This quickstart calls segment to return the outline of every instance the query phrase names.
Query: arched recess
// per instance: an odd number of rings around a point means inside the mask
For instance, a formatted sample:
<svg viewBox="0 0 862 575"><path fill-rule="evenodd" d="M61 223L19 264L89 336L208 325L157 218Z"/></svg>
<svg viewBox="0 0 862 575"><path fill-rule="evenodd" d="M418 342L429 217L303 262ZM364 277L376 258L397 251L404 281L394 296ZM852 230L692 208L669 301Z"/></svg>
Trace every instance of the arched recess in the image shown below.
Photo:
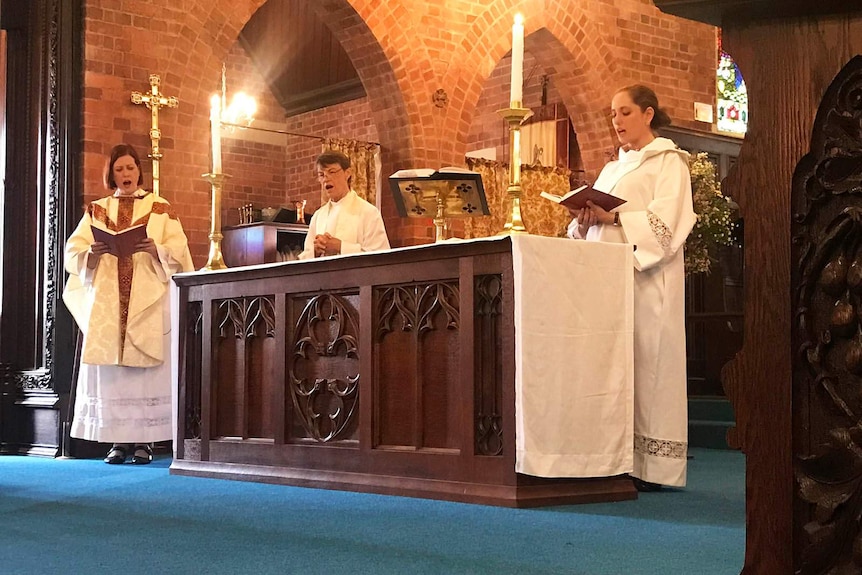
<svg viewBox="0 0 862 575"><path fill-rule="evenodd" d="M610 85L616 75L618 67L611 48L600 35L590 33L590 18L582 5L562 7L559 0L547 2L512 2L510 7L495 7L493 21L489 21L490 16L477 18L461 44L461 51L452 57L447 84L459 86L465 84L470 87L462 91L464 98L451 98L449 116L457 131L449 136L457 145L455 154L463 157L473 117L485 83L497 63L511 51L512 16L518 12L525 14L525 47L553 78L553 82L570 113L572 122L581 144L581 153L588 176L595 176L606 161L616 142L611 125L605 113L615 86Z"/></svg>
<svg viewBox="0 0 862 575"><path fill-rule="evenodd" d="M576 133L587 178L593 180L607 161L617 142L607 111L610 105L610 99L615 87L607 85L612 73L609 66L601 70L595 64L582 66L585 56L576 57L574 52L564 44L546 27L525 38L525 49L529 50L548 72L553 72L553 82L569 113L572 124Z"/></svg>
<svg viewBox="0 0 862 575"><path fill-rule="evenodd" d="M166 163L163 169L163 178L170 177L182 187L182 199L198 207L209 204L209 189L205 182L189 174L188 165L200 166L205 172L209 165L208 106L210 94L218 89L221 65L237 39L244 25L266 0L251 0L242 4L231 0L199 0L178 23L179 32L172 49L166 54L164 68L170 70L162 82L176 90L182 106L175 114L164 114L162 131L178 134L174 141L176 149L185 151L190 156L186 162ZM367 93L380 138L384 175L410 163L413 152L413 142L408 114L392 64L375 36L348 0L333 0L313 5L321 18L341 41L353 64ZM194 254L201 254L207 242L208 219L198 211L184 216ZM384 219L398 218L390 198L384 193L382 200Z"/></svg>
<svg viewBox="0 0 862 575"><path fill-rule="evenodd" d="M348 0L334 0L324 3L314 3L314 9L340 41L352 62L365 89L380 139L382 174L391 174L399 168L409 166L414 155L412 131L406 104L393 65L377 38L363 18ZM389 195L384 193L381 198L382 213L387 223L399 218ZM394 229L393 225L387 225L387 229Z"/></svg>

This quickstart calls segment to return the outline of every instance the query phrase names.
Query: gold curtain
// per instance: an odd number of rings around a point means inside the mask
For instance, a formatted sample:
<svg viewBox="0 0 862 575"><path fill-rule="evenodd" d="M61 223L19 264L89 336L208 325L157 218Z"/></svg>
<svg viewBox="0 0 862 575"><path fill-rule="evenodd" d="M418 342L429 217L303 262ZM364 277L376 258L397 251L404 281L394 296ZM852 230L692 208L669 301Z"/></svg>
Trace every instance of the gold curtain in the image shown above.
<svg viewBox="0 0 862 575"><path fill-rule="evenodd" d="M373 143L346 139L326 138L323 142L323 151L329 149L339 151L347 155L351 162L352 174L351 187L358 195L372 204L376 205L379 182L378 154L380 145ZM329 198L322 198L323 203Z"/></svg>
<svg viewBox="0 0 862 575"><path fill-rule="evenodd" d="M529 233L539 235L555 237L564 236L566 228L571 218L566 209L540 196L541 190L561 196L570 190L570 171L562 168L522 165L521 170L521 205L522 217ZM506 191L508 184L508 166L500 162L474 158L467 158L467 167L481 174L491 215L464 219L464 238L489 237L502 231L511 207Z"/></svg>

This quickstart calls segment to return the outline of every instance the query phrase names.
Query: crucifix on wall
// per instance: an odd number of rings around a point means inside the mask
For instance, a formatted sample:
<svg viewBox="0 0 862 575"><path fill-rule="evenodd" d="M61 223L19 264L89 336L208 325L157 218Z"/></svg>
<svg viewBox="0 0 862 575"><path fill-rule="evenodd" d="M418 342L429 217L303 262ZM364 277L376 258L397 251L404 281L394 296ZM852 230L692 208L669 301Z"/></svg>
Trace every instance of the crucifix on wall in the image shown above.
<svg viewBox="0 0 862 575"><path fill-rule="evenodd" d="M143 104L151 110L151 124L150 135L152 146L149 156L152 160L153 182L153 193L159 197L159 161L162 156L159 145L161 134L159 127L159 109L163 107L174 108L178 107L178 99L174 97L167 97L159 94L160 76L151 73L149 80L151 88L149 92L143 94L137 91L131 92L131 101L135 104Z"/></svg>

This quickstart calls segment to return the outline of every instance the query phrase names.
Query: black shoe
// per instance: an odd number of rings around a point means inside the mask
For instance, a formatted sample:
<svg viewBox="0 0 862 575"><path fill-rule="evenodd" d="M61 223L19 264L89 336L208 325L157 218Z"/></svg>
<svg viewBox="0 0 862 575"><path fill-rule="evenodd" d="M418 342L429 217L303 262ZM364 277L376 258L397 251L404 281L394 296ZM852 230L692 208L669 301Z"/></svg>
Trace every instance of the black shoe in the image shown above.
<svg viewBox="0 0 862 575"><path fill-rule="evenodd" d="M126 446L119 444L114 444L109 451L103 461L108 464L121 464L125 462L127 455L127 451Z"/></svg>
<svg viewBox="0 0 862 575"><path fill-rule="evenodd" d="M135 445L131 463L139 465L148 464L152 462L153 456L151 448L146 444L142 444L140 445Z"/></svg>
<svg viewBox="0 0 862 575"><path fill-rule="evenodd" d="M662 490L662 485L655 483L645 481L635 477L631 478L636 489L640 492L656 492Z"/></svg>

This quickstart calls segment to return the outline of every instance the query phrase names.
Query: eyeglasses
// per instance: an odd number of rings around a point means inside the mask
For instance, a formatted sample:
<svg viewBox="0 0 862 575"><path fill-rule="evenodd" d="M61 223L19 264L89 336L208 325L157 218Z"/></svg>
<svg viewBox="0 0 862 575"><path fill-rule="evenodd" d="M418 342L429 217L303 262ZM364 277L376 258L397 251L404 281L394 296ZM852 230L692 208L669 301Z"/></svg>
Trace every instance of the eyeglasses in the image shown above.
<svg viewBox="0 0 862 575"><path fill-rule="evenodd" d="M317 180L323 180L327 177L334 178L338 174L344 170L340 168L334 168L329 170L321 171L317 172Z"/></svg>

